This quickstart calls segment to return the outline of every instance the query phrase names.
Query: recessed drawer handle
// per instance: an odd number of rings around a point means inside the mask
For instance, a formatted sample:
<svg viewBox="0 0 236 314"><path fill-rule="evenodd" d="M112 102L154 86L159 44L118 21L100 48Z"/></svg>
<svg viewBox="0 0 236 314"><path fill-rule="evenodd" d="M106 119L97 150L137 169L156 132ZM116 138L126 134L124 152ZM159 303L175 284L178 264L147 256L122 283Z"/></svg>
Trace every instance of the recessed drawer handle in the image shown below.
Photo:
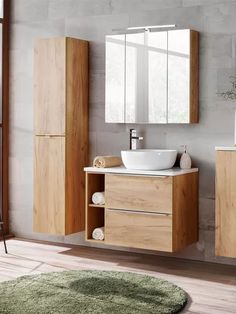
<svg viewBox="0 0 236 314"><path fill-rule="evenodd" d="M106 176L123 176L124 178L127 177L145 177L150 178L148 177L155 178L159 178L164 179L169 178L169 176L163 175L154 175L156 174L150 175L152 174L148 175L147 174L125 173L117 173L113 172L115 173L106 173Z"/></svg>
<svg viewBox="0 0 236 314"><path fill-rule="evenodd" d="M41 137L48 138L57 137L62 138L60 137L65 137L65 135L51 134L38 134L40 135L36 135L36 137Z"/></svg>
<svg viewBox="0 0 236 314"><path fill-rule="evenodd" d="M133 210L117 209L114 209L106 208L106 210L118 212L130 213L141 214L149 215L152 214L150 215L165 216L172 216L172 214L166 213L159 213L153 212L139 211L141 210L137 211Z"/></svg>

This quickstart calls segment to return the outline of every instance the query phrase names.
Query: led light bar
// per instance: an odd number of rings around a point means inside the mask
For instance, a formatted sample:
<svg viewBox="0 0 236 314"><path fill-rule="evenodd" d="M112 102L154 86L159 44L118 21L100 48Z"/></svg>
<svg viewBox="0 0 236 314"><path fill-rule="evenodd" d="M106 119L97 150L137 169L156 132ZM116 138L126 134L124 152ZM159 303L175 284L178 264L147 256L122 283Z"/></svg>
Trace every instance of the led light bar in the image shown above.
<svg viewBox="0 0 236 314"><path fill-rule="evenodd" d="M175 24L169 24L167 25L159 25L145 26L135 27L131 27L120 29L114 29L111 31L120 32L126 32L137 33L141 31L149 31L151 32L157 30L157 31L163 29L172 29L177 27L177 25Z"/></svg>
<svg viewBox="0 0 236 314"><path fill-rule="evenodd" d="M125 29L128 30L139 30L143 29L147 30L152 29L156 29L169 28L173 28L177 26L175 24L171 24L169 25L160 25L150 26L134 27L129 27Z"/></svg>

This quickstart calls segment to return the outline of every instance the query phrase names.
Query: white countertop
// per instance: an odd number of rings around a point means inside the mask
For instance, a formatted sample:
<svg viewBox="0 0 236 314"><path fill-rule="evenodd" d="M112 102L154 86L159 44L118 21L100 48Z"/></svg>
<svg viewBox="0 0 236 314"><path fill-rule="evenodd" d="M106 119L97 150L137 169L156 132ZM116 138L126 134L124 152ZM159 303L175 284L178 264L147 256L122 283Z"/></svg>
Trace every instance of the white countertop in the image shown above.
<svg viewBox="0 0 236 314"><path fill-rule="evenodd" d="M198 172L198 168L185 169L175 168L164 170L155 171L137 170L131 170L127 169L123 166L119 166L121 167L103 168L89 167L85 167L84 170L85 172L100 173L107 173L126 174L142 175L159 176L176 176L185 174L189 173Z"/></svg>
<svg viewBox="0 0 236 314"><path fill-rule="evenodd" d="M215 150L224 151L236 151L236 146L231 146L233 147L215 147Z"/></svg>

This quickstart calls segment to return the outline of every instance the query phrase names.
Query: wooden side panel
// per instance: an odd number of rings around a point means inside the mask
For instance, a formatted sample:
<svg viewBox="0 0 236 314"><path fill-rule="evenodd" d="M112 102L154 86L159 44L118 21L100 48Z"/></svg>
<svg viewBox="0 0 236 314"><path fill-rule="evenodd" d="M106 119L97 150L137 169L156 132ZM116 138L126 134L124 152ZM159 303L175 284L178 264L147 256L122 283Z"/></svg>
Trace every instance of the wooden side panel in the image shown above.
<svg viewBox="0 0 236 314"><path fill-rule="evenodd" d="M191 30L190 33L190 123L198 123L199 121L199 32Z"/></svg>
<svg viewBox="0 0 236 314"><path fill-rule="evenodd" d="M228 257L232 257L236 258L236 152L228 151L217 151L216 160L216 255Z"/></svg>
<svg viewBox="0 0 236 314"><path fill-rule="evenodd" d="M185 175L175 176L173 182L173 247L174 251L178 251L191 244L198 241L198 173L190 173Z"/></svg>
<svg viewBox="0 0 236 314"><path fill-rule="evenodd" d="M84 230L85 224L85 174L83 168L88 165L88 42L81 40L69 38L66 38L66 219L66 234L77 232Z"/></svg>
<svg viewBox="0 0 236 314"><path fill-rule="evenodd" d="M172 218L171 216L148 213L129 211L114 210L106 209L105 214L105 242L109 244L122 246L126 246L134 248L140 248L154 250L164 251L168 252L172 252Z"/></svg>
<svg viewBox="0 0 236 314"><path fill-rule="evenodd" d="M50 137L36 136L35 139L34 173L34 231L49 234L65 234L65 137Z"/></svg>
<svg viewBox="0 0 236 314"><path fill-rule="evenodd" d="M172 213L172 177L161 177L135 176L106 174L105 179L105 189L106 207L109 208L146 211L152 212L167 213Z"/></svg>
<svg viewBox="0 0 236 314"><path fill-rule="evenodd" d="M65 83L65 58L66 54L65 43L65 38L56 38L54 39L41 39L36 42L34 53L34 131L35 135L45 135L49 134L54 135L65 135L65 90L66 92Z"/></svg>

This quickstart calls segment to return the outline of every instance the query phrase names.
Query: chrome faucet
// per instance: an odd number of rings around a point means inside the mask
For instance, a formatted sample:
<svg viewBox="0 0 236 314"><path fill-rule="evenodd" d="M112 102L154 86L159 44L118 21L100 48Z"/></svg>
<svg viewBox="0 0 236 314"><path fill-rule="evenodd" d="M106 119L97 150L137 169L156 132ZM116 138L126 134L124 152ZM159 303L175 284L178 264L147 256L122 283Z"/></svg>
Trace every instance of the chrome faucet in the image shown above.
<svg viewBox="0 0 236 314"><path fill-rule="evenodd" d="M137 149L137 141L139 141L143 140L143 137L139 136L137 136L137 131L134 129L130 129L130 150L134 150Z"/></svg>

